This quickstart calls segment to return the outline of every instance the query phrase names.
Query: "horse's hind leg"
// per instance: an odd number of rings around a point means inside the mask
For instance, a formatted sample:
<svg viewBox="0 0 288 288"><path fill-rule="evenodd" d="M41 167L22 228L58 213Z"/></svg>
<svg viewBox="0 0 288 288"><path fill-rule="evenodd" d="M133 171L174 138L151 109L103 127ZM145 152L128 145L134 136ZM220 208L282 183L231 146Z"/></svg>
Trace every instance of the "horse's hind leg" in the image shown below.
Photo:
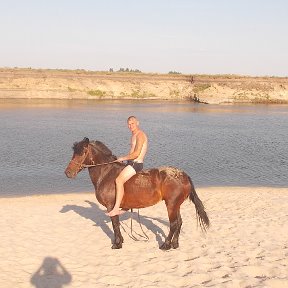
<svg viewBox="0 0 288 288"><path fill-rule="evenodd" d="M177 226L172 239L171 245L173 249L175 249L179 247L179 237L181 229L182 223L182 219L180 213L180 209L178 210L177 219Z"/></svg>
<svg viewBox="0 0 288 288"><path fill-rule="evenodd" d="M167 205L167 202L166 204L169 218L170 226L170 230L168 235L164 242L160 247L160 249L164 250L168 250L172 248L178 248L179 246L178 240L182 222L179 209L181 208L179 207L175 207L175 205L171 206Z"/></svg>
<svg viewBox="0 0 288 288"><path fill-rule="evenodd" d="M118 249L122 248L122 244L124 241L124 240L121 233L120 228L119 216L118 215L116 216L111 217L112 224L114 233L114 240L113 244L111 248L114 249Z"/></svg>

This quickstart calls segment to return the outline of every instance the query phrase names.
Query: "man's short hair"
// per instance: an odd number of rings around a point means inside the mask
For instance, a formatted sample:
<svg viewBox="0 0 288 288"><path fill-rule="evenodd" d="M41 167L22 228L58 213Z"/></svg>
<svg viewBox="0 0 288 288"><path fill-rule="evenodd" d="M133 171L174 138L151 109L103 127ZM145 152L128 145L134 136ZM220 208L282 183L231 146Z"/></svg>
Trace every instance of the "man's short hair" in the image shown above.
<svg viewBox="0 0 288 288"><path fill-rule="evenodd" d="M133 116L129 116L127 120L127 122L133 119L135 119L137 122L138 120L135 116L131 115Z"/></svg>

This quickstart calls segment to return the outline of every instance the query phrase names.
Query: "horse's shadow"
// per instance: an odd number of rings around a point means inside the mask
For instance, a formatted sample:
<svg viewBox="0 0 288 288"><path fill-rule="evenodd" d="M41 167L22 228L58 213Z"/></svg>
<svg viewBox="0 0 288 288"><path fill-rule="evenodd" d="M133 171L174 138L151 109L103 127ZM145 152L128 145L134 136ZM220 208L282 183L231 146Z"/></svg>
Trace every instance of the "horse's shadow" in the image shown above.
<svg viewBox="0 0 288 288"><path fill-rule="evenodd" d="M111 239L112 243L114 239L114 235L113 231L108 225L111 221L109 217L105 215L104 211L99 208L95 203L88 200L84 201L90 205L90 207L86 207L75 205L67 205L63 206L60 212L65 213L71 211L71 210L83 217L92 221L95 223L94 225L101 228L104 233ZM140 223L146 227L146 228L154 233L156 241L158 242L159 246L163 243L163 239L165 239L165 234L161 228L155 224L154 224L152 220L157 221L165 226L169 226L169 222L161 220L161 219L143 216L140 216L139 219ZM120 216L120 221L127 220L131 218L136 219L137 212L132 213L128 212ZM124 229L122 230L131 237L127 231Z"/></svg>

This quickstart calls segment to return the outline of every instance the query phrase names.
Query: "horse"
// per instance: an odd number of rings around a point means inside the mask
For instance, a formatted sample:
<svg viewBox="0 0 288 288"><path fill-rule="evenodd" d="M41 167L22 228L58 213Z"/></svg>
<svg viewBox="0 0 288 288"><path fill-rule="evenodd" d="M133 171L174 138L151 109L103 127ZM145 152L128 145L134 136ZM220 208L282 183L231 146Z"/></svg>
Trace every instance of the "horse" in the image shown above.
<svg viewBox="0 0 288 288"><path fill-rule="evenodd" d="M196 211L197 221L204 232L209 228L210 222L202 202L196 192L191 179L184 171L174 167L160 167L147 170L143 170L137 173L124 184L124 196L120 207L124 210L144 208L154 205L164 199L167 208L170 227L169 233L164 242L159 248L163 250L175 249L179 247L179 238L182 221L180 213L180 205L188 198L194 203ZM78 173L87 167L90 177L95 189L96 198L100 204L106 207L108 212L111 211L115 204L116 192L115 180L120 171L125 167L124 163L117 162L117 157L113 155L110 149L100 141L91 141L86 137L81 141L75 142L73 146L73 156L64 172L68 178L75 178ZM110 217L114 233L114 239L111 249L120 249L124 240L121 234L120 228L119 215Z"/></svg>

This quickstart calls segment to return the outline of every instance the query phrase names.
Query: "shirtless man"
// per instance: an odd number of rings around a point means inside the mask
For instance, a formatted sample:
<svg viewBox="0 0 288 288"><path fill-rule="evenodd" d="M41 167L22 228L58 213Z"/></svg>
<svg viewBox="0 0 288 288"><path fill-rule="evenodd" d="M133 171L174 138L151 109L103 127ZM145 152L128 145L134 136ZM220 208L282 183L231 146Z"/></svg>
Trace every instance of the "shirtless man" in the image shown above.
<svg viewBox="0 0 288 288"><path fill-rule="evenodd" d="M117 162L127 161L126 167L122 170L118 176L115 181L116 183L116 200L114 208L109 212L105 214L111 217L122 214L126 212L126 210L120 210L120 206L124 195L124 183L130 179L135 174L143 169L143 164L145 155L147 151L148 141L146 134L139 128L139 122L135 116L130 116L127 120L128 127L132 133L131 140L131 147L128 155L117 158Z"/></svg>

